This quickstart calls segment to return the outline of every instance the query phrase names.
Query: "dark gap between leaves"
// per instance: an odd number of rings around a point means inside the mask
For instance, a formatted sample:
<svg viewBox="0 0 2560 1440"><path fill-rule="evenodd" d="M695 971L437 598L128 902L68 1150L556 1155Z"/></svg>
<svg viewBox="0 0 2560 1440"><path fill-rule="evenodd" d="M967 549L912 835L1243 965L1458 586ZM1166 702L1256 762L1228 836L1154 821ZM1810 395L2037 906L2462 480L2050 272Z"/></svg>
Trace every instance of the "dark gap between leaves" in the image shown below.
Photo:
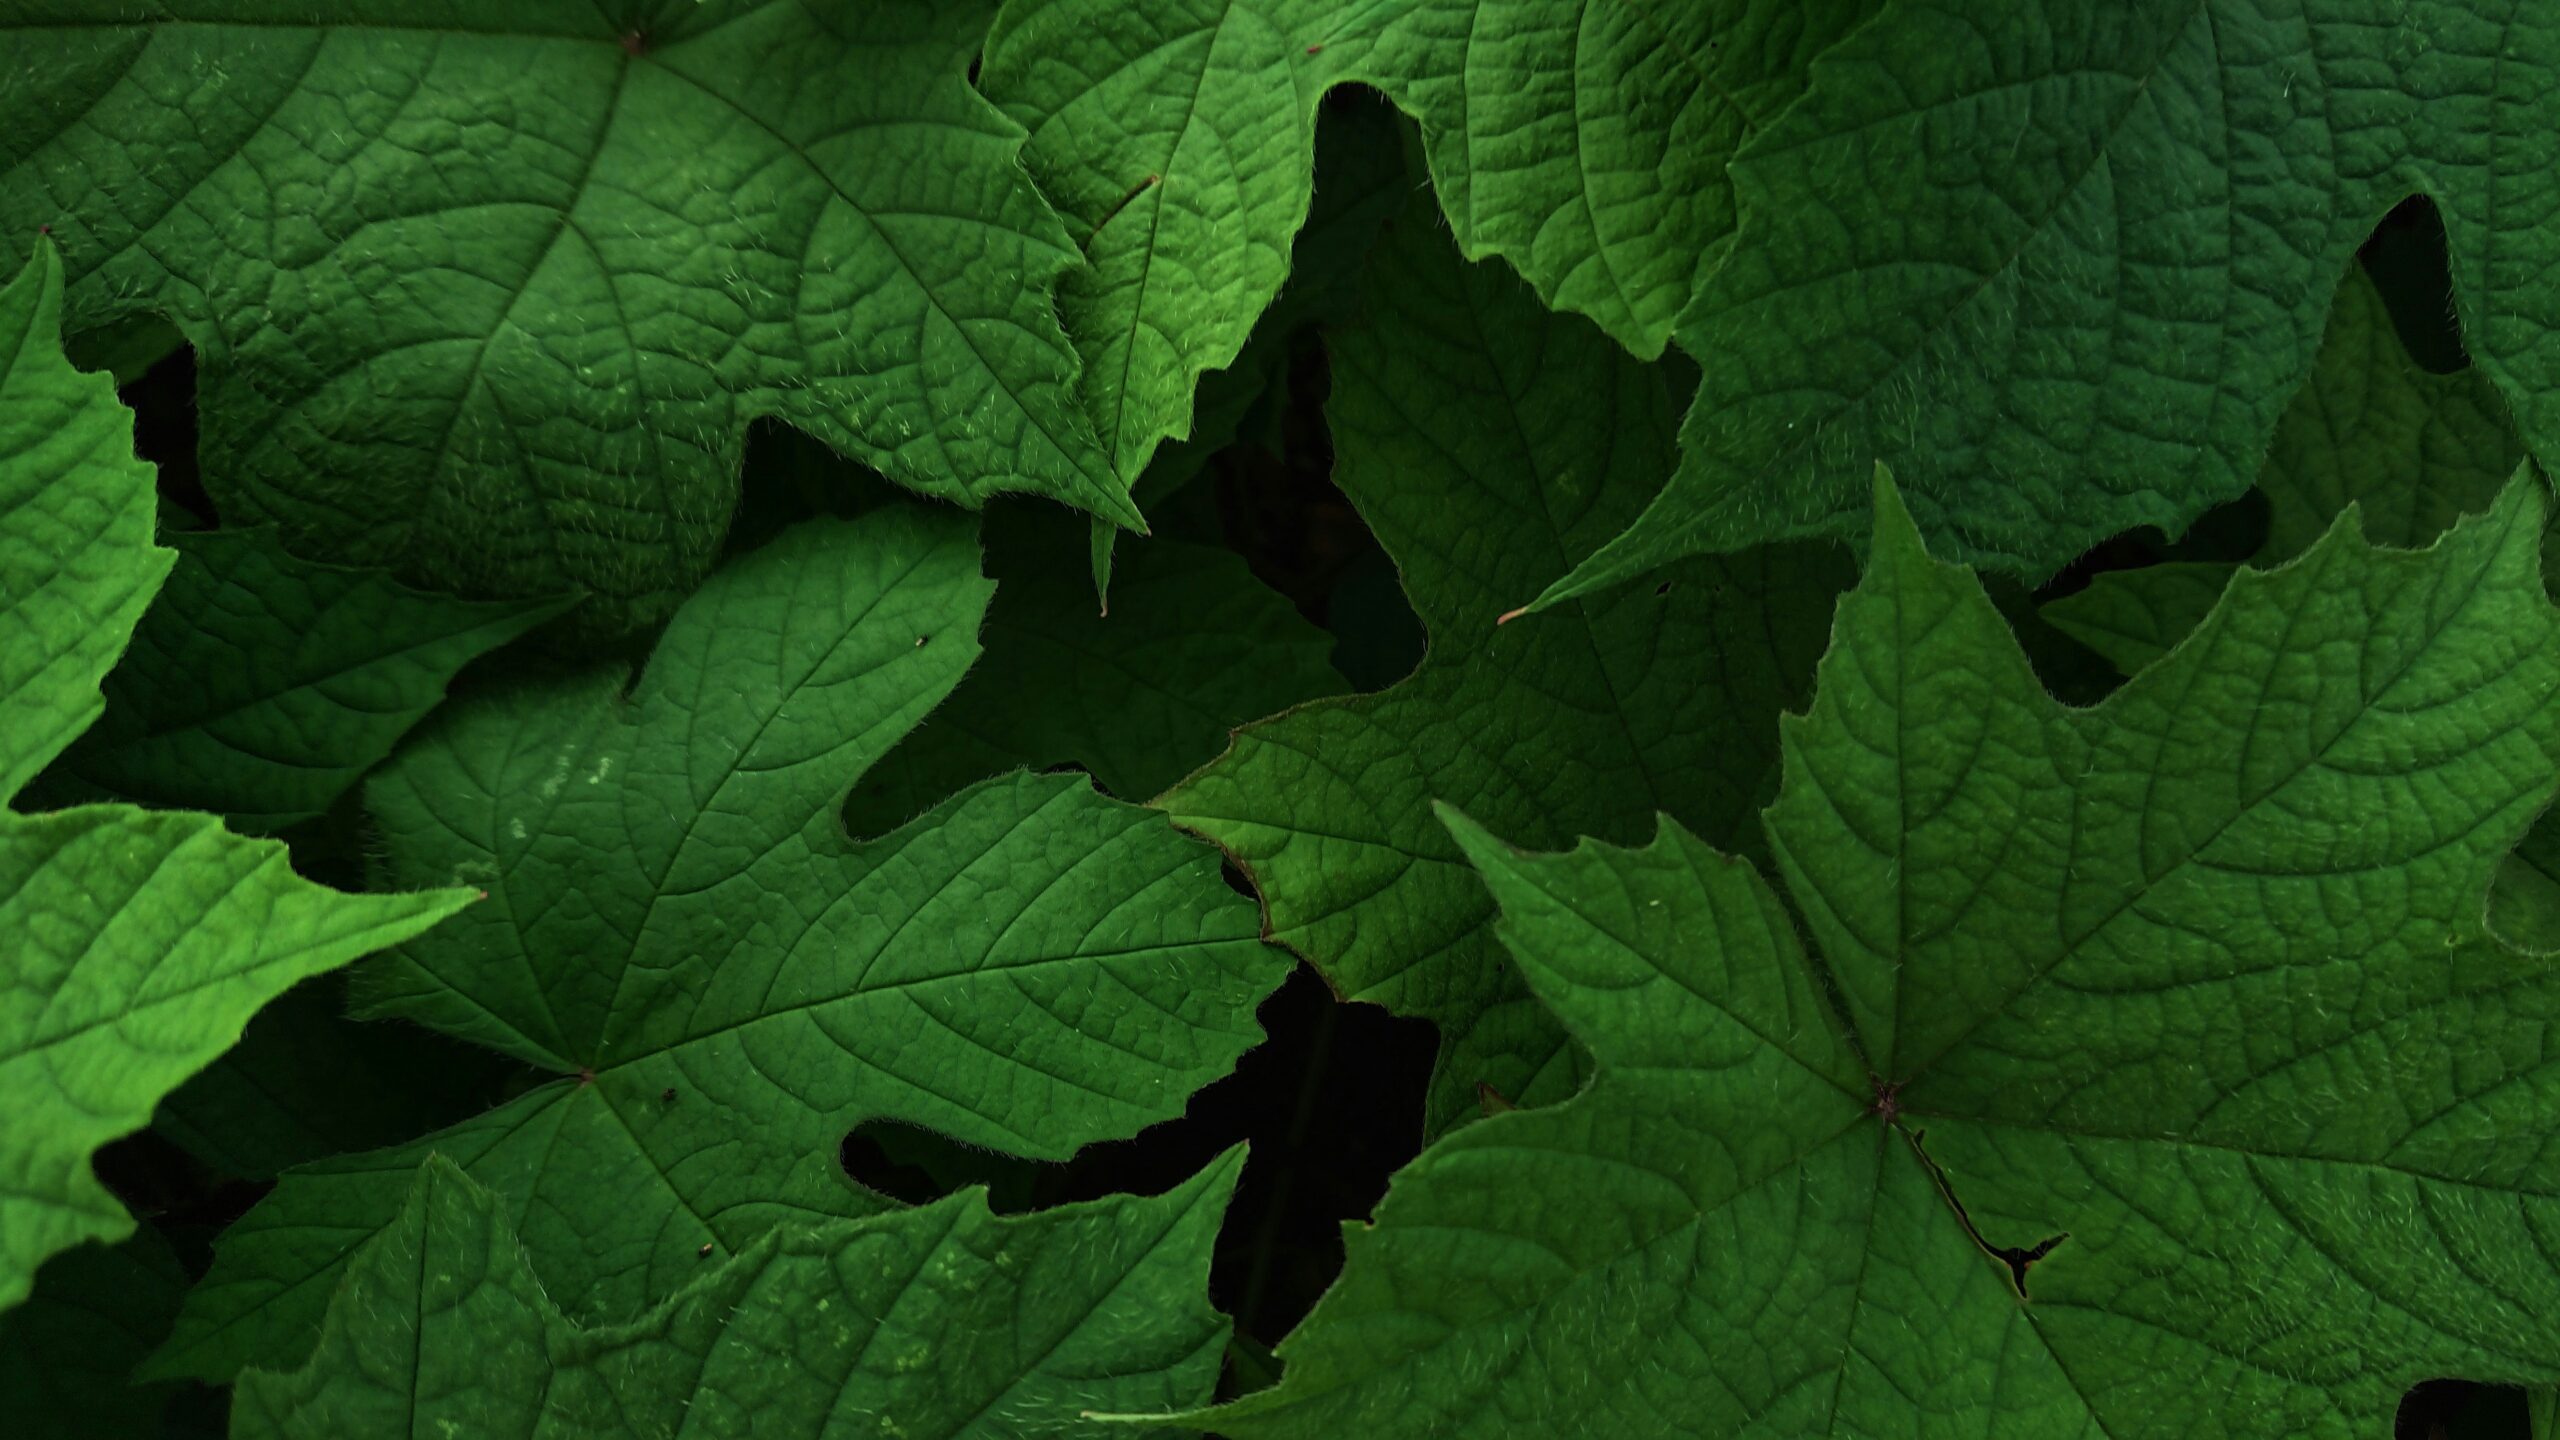
<svg viewBox="0 0 2560 1440"><path fill-rule="evenodd" d="M1252 1148L1221 1232L1211 1272L1211 1300L1236 1319L1239 1335L1268 1346L1300 1321L1341 1268L1341 1222L1366 1218L1384 1193L1389 1175L1420 1152L1422 1104L1436 1048L1436 1034L1428 1023L1395 1017L1377 1006L1337 1002L1314 972L1302 964L1257 1012L1268 1036L1228 1075L1195 1095L1185 1114L1126 1140L1091 1145L1063 1164L1041 1164L968 1147L920 1126L868 1123L845 1138L840 1160L854 1182L906 1203L923 1203L968 1184L987 1184L994 1209L1012 1214L1124 1192L1158 1193L1185 1179L1239 1140Z"/></svg>

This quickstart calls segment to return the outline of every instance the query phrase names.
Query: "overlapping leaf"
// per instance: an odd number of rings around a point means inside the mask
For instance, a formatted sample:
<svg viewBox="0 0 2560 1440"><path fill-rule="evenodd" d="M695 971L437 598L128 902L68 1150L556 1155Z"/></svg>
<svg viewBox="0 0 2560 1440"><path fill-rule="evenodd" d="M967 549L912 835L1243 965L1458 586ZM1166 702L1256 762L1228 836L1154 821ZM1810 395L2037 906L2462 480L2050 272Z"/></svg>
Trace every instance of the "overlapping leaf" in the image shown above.
<svg viewBox="0 0 2560 1440"><path fill-rule="evenodd" d="M1542 596L1548 602L1628 578L1681 554L1863 528L1868 466L1889 461L1925 530L1950 553L2042 577L2102 538L2146 524L2175 531L2250 484L2281 412L2309 370L2335 281L2375 219L2408 194L2428 194L2443 214L2468 347L2536 444L2560 434L2560 313L2548 289L2547 159L2528 142L2560 121L2560 14L2503 0L2318 0L2272 7L2236 0L2034 6L1899 0L1814 63L1803 99L1747 141L1731 167L1742 220L1727 254L1679 321L1677 340L1704 368L1677 476L1640 524Z"/></svg>
<svg viewBox="0 0 2560 1440"><path fill-rule="evenodd" d="M1416 676L1378 695L1317 702L1240 733L1229 753L1164 799L1179 822L1214 838L1255 876L1275 936L1309 956L1341 992L1437 1022L1445 1048L1429 1116L1444 1127L1477 1110L1479 1084L1517 1101L1563 1098L1584 1067L1490 940L1491 900L1429 810L1444 799L1540 843L1563 845L1582 833L1633 839L1664 809L1735 845L1774 786L1777 714L1801 702L1847 565L1829 552L1783 550L1682 567L1663 586L1495 627L1501 601L1567 569L1644 505L1670 467L1672 397L1663 367L1641 365L1582 320L1550 314L1497 266L1459 263L1427 210L1410 211L1372 264L1368 324L1336 336L1330 406L1340 483L1401 567L1408 592L1431 633L1431 653Z"/></svg>
<svg viewBox="0 0 2560 1440"><path fill-rule="evenodd" d="M580 1321L628 1319L781 1221L880 1210L887 1202L846 1182L836 1158L844 1134L867 1119L919 1124L977 1146L1048 1159L1170 1116L1259 1036L1252 1009L1284 967L1257 939L1253 908L1221 883L1216 855L1148 812L1100 797L1082 777L1012 774L972 787L885 839L852 841L837 814L849 786L962 679L989 594L969 530L956 518L895 504L855 519L803 524L721 572L681 609L628 698L620 671L601 667L447 709L368 785L395 877L432 876L481 885L493 897L464 923L386 958L364 975L369 1014L405 1016L500 1050L557 1077L487 1114L404 1146L295 1170L227 1235L160 1365L166 1371L224 1376L242 1364L299 1361L348 1255L395 1218L420 1159L440 1152L504 1198L546 1291Z"/></svg>
<svg viewBox="0 0 2560 1440"><path fill-rule="evenodd" d="M969 88L964 71L989 19L981 4L904 0L846 6L681 0L466 0L336 5L321 24L245 0L144 8L89 0L23 0L0 14L0 205L11 239L48 225L70 256L75 321L86 328L154 308L175 314L200 354L206 475L229 521L275 520L338 557L379 560L441 585L524 595L590 589L589 623L633 626L664 615L707 565L732 505L744 423L778 415L916 488L969 503L998 490L1035 490L1131 524L1136 517L1076 402L1076 360L1057 324L1051 291L1077 254L1019 166L1020 133Z"/></svg>
<svg viewBox="0 0 2560 1440"><path fill-rule="evenodd" d="M996 1218L975 1191L902 1213L771 1233L629 1326L581 1330L563 1317L528 1266L499 1198L440 1158L425 1162L398 1215L352 1262L312 1362L295 1374L251 1372L240 1380L235 1436L346 1440L448 1433L496 1440L841 1433L1023 1440L1107 1433L1082 1413L1196 1403L1214 1380L1227 1326L1204 1300L1210 1249L1241 1158L1235 1153L1161 1198L1118 1198L1016 1218Z"/></svg>
<svg viewBox="0 0 2560 1440"><path fill-rule="evenodd" d="M97 804L40 816L0 810L0 934L9 937L0 1001L0 1089L11 1101L0 1135L0 1310L22 1301L43 1258L83 1241L113 1241L132 1231L133 1220L90 1170L98 1146L145 1126L158 1099L230 1045L256 1007L300 980L417 933L462 906L469 892L344 897L296 877L280 845L231 836L213 816ZM103 709L98 687L174 558L151 543L155 499L150 471L132 456L131 423L106 377L74 373L58 348L62 270L46 247L0 294L0 655L0 801L7 801L90 725Z"/></svg>
<svg viewBox="0 0 2560 1440"><path fill-rule="evenodd" d="M98 795L164 807L213 810L239 830L270 831L322 814L436 704L461 666L565 607L557 603L477 602L412 590L379 571L313 564L286 553L269 532L214 532L171 534L178 562L104 686L106 713L36 784L41 798Z"/></svg>
<svg viewBox="0 0 2560 1440"><path fill-rule="evenodd" d="M2359 506L2359 525L2375 542L2408 548L2430 543L2464 513L2482 510L2511 477L2523 455L2504 406L2476 369L2436 376L2419 368L2400 341L2380 294L2359 268L2342 285L2313 374L2285 412L2256 486L2268 503L2268 530L2250 563L2265 569L2307 550L2350 504ZM2044 606L2047 618L2130 674L2155 660L2196 627L2227 585L2235 565L2185 561L2100 574L2086 589Z"/></svg>
<svg viewBox="0 0 2560 1440"><path fill-rule="evenodd" d="M1288 274L1290 241L1308 212L1315 105L1335 84L1374 84L1420 120L1434 179L1465 255L1509 260L1551 304L1586 315L1641 356L1653 357L1735 223L1724 166L1737 145L1794 97L1809 59L1866 17L1865 0L1807 6L1740 0L1668 7L1634 0L1376 0L1350 6L1316 0L1009 0L989 40L982 86L1031 136L1025 157L1093 265L1061 288L1064 314L1086 366L1083 392L1124 475L1135 475L1161 439L1189 434L1193 387L1200 373L1229 365Z"/></svg>
<svg viewBox="0 0 2560 1440"><path fill-rule="evenodd" d="M2052 702L1967 574L1931 559L1888 488L1868 576L1844 605L1812 710L1786 726L1786 781L1766 823L1786 895L1669 821L1647 847L1525 856L1453 813L1451 824L1503 904L1503 933L1533 985L1599 1061L1591 1089L1562 1107L1504 1115L1444 1140L1400 1177L1370 1230L1353 1231L1345 1279L1283 1350L1284 1384L1204 1418L1227 1434L2283 1436L2384 1433L2406 1388L2434 1375L2548 1385L2560 1372L2560 1169L2544 1139L2560 1116L2560 971L2485 941L2479 905L2494 866L2554 790L2560 626L2539 579L2541 487L2522 480L2427 552L2375 550L2345 524L2283 571L2241 576L2195 638L2093 710Z"/></svg>

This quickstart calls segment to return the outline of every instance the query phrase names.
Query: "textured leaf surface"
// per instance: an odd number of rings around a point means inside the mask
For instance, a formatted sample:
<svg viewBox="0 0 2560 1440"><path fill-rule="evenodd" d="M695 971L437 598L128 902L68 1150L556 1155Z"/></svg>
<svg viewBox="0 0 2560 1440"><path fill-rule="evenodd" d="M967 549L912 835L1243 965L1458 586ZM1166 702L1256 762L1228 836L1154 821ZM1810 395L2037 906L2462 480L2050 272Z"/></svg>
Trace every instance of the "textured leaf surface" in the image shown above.
<svg viewBox="0 0 2560 1440"><path fill-rule="evenodd" d="M2307 550L2351 503L2359 507L2361 528L2378 543L2406 547L2428 544L2463 514L2485 510L2524 457L2503 404L2477 368L2437 376L2421 369L2403 347L2379 293L2358 267L2339 290L2328 333L2309 380L2285 412L2257 486L2268 502L2268 533L2250 563L2267 568ZM2220 594L2235 566L2183 562L2100 574L2087 589L2044 606L2045 616L2130 674L2149 663L2195 628Z"/></svg>
<svg viewBox="0 0 2560 1440"><path fill-rule="evenodd" d="M1285 1382L1208 1418L1227 1434L2300 1436L2385 1434L2404 1389L2432 1375L2547 1384L2560 1372L2560 1173L2551 1153L2560 977L2483 939L2479 903L2495 864L2554 790L2556 619L2539 580L2540 488L2521 483L2427 553L2374 550L2344 525L2285 571L2242 576L2195 640L2089 711L2047 698L1974 581L1930 557L1888 488L1868 575L1844 604L1811 712L1785 723L1786 779L1766 826L1793 915L1759 873L1668 823L1647 847L1525 856L1454 815L1451 825L1502 904L1504 936L1536 990L1598 1060L1592 1087L1563 1106L1503 1115L1442 1141L1399 1178L1371 1228L1351 1231L1345 1278L1283 1351Z"/></svg>
<svg viewBox="0 0 2560 1440"><path fill-rule="evenodd" d="M1316 103L1335 84L1372 84L1420 120L1433 178L1465 255L1508 260L1551 305L1584 314L1641 356L1654 357L1735 223L1725 167L1736 146L1794 98L1809 60L1872 10L1863 0L1807 6L1738 0L1666 7L1641 0L1442 0L1344 5L1318 0L1010 0L989 39L982 88L1032 135L1024 156L1092 264L1063 282L1061 308L1085 363L1084 396L1123 475L1135 477L1162 438L1188 435L1197 377L1232 364L1289 272L1290 241L1309 212Z"/></svg>
<svg viewBox="0 0 2560 1440"><path fill-rule="evenodd" d="M445 709L367 787L395 877L457 878L491 893L463 924L385 958L360 977L365 1013L414 1019L513 1056L556 1077L486 1114L404 1146L295 1170L227 1235L160 1365L169 1372L225 1376L242 1364L299 1362L346 1256L395 1217L421 1158L441 1152L506 1200L546 1291L579 1320L629 1320L702 1269L702 1247L734 1254L778 1221L882 1209L888 1202L847 1183L836 1161L842 1136L864 1120L906 1121L982 1147L1049 1160L1169 1117L1261 1036L1252 1011L1285 968L1257 939L1254 909L1221 882L1217 856L1145 810L1101 798L1081 776L1004 775L965 791L891 836L856 843L837 814L849 787L962 678L990 592L969 528L956 517L895 503L855 520L803 524L721 572L682 608L626 699L626 675L605 667Z"/></svg>
<svg viewBox="0 0 2560 1440"><path fill-rule="evenodd" d="M0 13L0 207L14 238L47 224L69 254L75 324L92 327L150 308L175 313L199 352L207 478L230 521L276 520L336 556L384 562L440 585L521 595L593 590L588 623L637 625L662 616L707 566L730 511L744 423L778 415L919 490L972 503L993 491L1030 489L1133 524L1136 517L1075 401L1076 361L1054 317L1052 287L1077 256L1018 164L1020 134L968 87L964 70L988 20L977 3L760 4L752 0L475 0L337 5L324 26L249 0L138 8L74 0L23 0Z"/></svg>
<svg viewBox="0 0 2560 1440"><path fill-rule="evenodd" d="M1442 1127L1475 1112L1479 1082L1521 1102L1563 1098L1584 1067L1490 940L1491 901L1429 810L1437 798L1557 846L1582 833L1634 838L1665 808L1726 843L1738 843L1774 786L1777 714L1801 703L1846 564L1827 554L1785 550L1684 567L1663 592L1629 593L1495 628L1501 598L1564 570L1639 509L1670 467L1671 396L1662 367L1639 364L1582 320L1550 314L1500 268L1457 261L1427 211L1411 211L1379 253L1370 285L1369 324L1336 337L1330 405L1340 483L1401 568L1408 593L1431 633L1431 652L1417 675L1379 695L1320 701L1241 732L1227 754L1163 801L1181 823L1217 840L1256 877L1276 937L1310 957L1342 993L1436 1021L1445 1040L1429 1118Z"/></svg>
<svg viewBox="0 0 2560 1440"><path fill-rule="evenodd" d="M90 806L36 817L0 810L0 932L9 942L0 1000L0 1093L10 1096L9 1120L0 1127L0 1310L22 1301L43 1258L85 1240L115 1241L133 1230L131 1219L90 1170L97 1147L145 1126L158 1099L229 1046L255 1008L299 980L415 934L468 900L467 892L345 897L295 877L280 846L229 835L212 816ZM48 247L0 295L0 705L0 799L9 799L100 714L99 685L172 561L151 539L155 503L151 471L132 456L131 423L106 376L74 373L60 353L61 268Z"/></svg>
<svg viewBox="0 0 2560 1440"><path fill-rule="evenodd" d="M1869 466L1890 463L1925 530L1952 554L2041 577L2103 537L2148 524L2175 532L2252 480L2281 412L2310 369L2332 290L2375 219L2412 192L2430 195L2444 216L2466 344L2536 443L2560 426L2545 156L2512 138L2549 133L2560 113L2560 12L2504 0L2157 1L2056 7L1900 0L1814 63L1804 98L1747 141L1731 167L1742 220L1728 253L1679 322L1678 340L1705 372L1683 436L1683 467L1641 523L1542 597L1583 594L1685 553L1862 529Z"/></svg>
<svg viewBox="0 0 2560 1440"><path fill-rule="evenodd" d="M1584 315L1642 358L1657 356L1700 281L1720 262L1737 223L1729 160L1802 92L1811 61L1874 13L1876 0L1823 0L1810 4L1709 0L1674 5L1645 0L1421 0L1340 8L1322 38L1347 78L1383 88L1421 121L1434 184L1465 256L1498 256L1516 268L1550 306Z"/></svg>
<svg viewBox="0 0 2560 1440"><path fill-rule="evenodd" d="M105 685L106 713L37 784L40 799L97 796L219 813L238 830L269 832L323 813L444 696L445 686L463 665L565 606L473 601L412 590L379 571L320 565L293 558L267 531L178 533L166 537L178 560Z"/></svg>
<svg viewBox="0 0 2560 1440"><path fill-rule="evenodd" d="M562 1316L529 1269L500 1199L441 1158L425 1162L394 1224L368 1243L349 1269L312 1362L297 1374L247 1373L239 1384L234 1436L342 1440L448 1434L487 1438L865 1434L1030 1440L1100 1433L1082 1411L1175 1406L1206 1397L1228 1327L1203 1299L1212 1242L1242 1157L1233 1154L1159 1199L1120 1197L1013 1219L992 1216L975 1190L898 1214L774 1232L630 1326L582 1331Z"/></svg>
<svg viewBox="0 0 2560 1440"><path fill-rule="evenodd" d="M1114 796L1144 802L1218 754L1233 727L1344 687L1327 659L1333 642L1226 550L1154 538L1120 549L1107 615L1095 603L1085 531L1045 517L1015 513L990 517L987 568L999 585L980 639L986 651L950 699L857 787L847 817L855 834L882 834L961 786L1010 768L1078 765Z"/></svg>

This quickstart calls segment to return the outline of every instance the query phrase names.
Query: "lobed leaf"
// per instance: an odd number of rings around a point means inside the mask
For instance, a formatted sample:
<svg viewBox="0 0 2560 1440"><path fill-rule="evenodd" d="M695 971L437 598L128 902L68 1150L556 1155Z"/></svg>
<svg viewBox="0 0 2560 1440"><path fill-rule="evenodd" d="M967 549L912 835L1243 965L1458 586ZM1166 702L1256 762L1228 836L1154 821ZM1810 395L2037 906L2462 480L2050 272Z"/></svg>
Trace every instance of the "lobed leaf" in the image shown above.
<svg viewBox="0 0 2560 1440"><path fill-rule="evenodd" d="M1775 783L1776 716L1804 693L1846 563L1813 549L1769 551L1682 567L1660 591L1620 595L1495 627L1500 600L1565 570L1638 510L1670 468L1671 377L1630 357L1583 321L1549 314L1497 267L1458 262L1427 213L1408 213L1372 263L1367 325L1337 335L1329 405L1341 485L1393 557L1432 639L1420 672L1380 694L1314 702L1240 732L1228 753L1161 801L1180 823L1217 841L1255 877L1276 938L1306 954L1342 994L1434 1020L1445 1044L1427 1115L1438 1129L1478 1112L1480 1084L1523 1104L1564 1097L1580 1082L1586 1064L1500 959L1487 932L1491 901L1430 812L1435 799L1458 804L1547 843L1639 833L1664 808L1735 844Z"/></svg>
<svg viewBox="0 0 2560 1440"><path fill-rule="evenodd" d="M2538 572L2541 490L2521 481L2426 552L2378 550L2343 523L2292 567L2238 579L2196 637L2089 711L2046 698L1973 579L1930 556L1891 488L1881 485L1873 562L1842 611L1811 712L1785 722L1786 779L1766 825L1785 895L1668 820L1648 846L1523 855L1458 816L1450 824L1503 905L1502 932L1530 985L1595 1056L1592 1084L1565 1105L1502 1115L1440 1141L1397 1180L1371 1228L1351 1231L1345 1278L1282 1349L1283 1383L1191 1420L1229 1434L2279 1436L2382 1433L2408 1386L2436 1375L2546 1386L2560 1376L2560 1179L2549 1154L2560 987L2547 963L2487 942L2480 906L2493 869L2555 789L2555 621Z"/></svg>
<svg viewBox="0 0 2560 1440"><path fill-rule="evenodd" d="M894 504L853 520L805 523L722 571L679 610L635 686L614 666L594 667L446 708L367 787L395 878L458 878L491 894L464 924L386 957L359 978L360 1013L407 1018L510 1055L552 1078L490 1111L407 1144L292 1170L224 1239L155 1373L225 1377L245 1363L284 1367L302 1359L347 1257L394 1219L420 1161L436 1152L505 1198L546 1292L580 1322L629 1320L697 1274L706 1254L736 1254L779 1223L879 1211L891 1203L846 1181L837 1156L844 1135L871 1119L926 1126L967 1144L1050 1160L1167 1118L1260 1037L1251 1012L1284 968L1258 940L1252 907L1222 884L1216 856L1146 811L1100 797L1082 777L1013 774L974 785L885 838L855 841L838 815L848 788L962 681L990 593L969 528L957 518Z"/></svg>

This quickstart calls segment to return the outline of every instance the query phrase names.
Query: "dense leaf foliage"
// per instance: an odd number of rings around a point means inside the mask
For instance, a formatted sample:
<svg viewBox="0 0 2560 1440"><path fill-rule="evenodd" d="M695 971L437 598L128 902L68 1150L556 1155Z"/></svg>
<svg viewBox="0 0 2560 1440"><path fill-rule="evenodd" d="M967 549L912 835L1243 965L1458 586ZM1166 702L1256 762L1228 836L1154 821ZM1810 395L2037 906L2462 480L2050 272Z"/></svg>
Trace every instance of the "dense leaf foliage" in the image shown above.
<svg viewBox="0 0 2560 1440"><path fill-rule="evenodd" d="M2376 1433L2407 1385L2446 1368L2545 1385L2560 1379L2560 1209L2546 1149L2515 1138L2548 1129L2554 972L2487 939L2478 909L2491 869L2554 790L2560 619L2541 591L2539 484L2523 481L2428 553L2378 552L2343 525L2294 568L2241 581L2195 639L2090 712L2052 703L1970 578L1929 557L1889 488L1867 577L1845 604L1813 709L1786 725L1786 779L1766 826L1793 915L1756 871L1668 822L1649 846L1526 857L1444 810L1504 907L1504 934L1535 990L1598 1057L1597 1080L1564 1106L1503 1116L1442 1142L1408 1170L1352 1251L1342 1284L1287 1346L1284 1382L1214 1417L1230 1434L1693 1435L1706 1433L2192 1435L2204 1386L2218 1434Z"/></svg>
<svg viewBox="0 0 2560 1440"><path fill-rule="evenodd" d="M2560 970L2560 617L2550 597L2560 10L2506 0L0 0L0 249L36 259L0 296L0 1431L69 1436L1361 1436L2534 1436L2560 1434Z"/></svg>

